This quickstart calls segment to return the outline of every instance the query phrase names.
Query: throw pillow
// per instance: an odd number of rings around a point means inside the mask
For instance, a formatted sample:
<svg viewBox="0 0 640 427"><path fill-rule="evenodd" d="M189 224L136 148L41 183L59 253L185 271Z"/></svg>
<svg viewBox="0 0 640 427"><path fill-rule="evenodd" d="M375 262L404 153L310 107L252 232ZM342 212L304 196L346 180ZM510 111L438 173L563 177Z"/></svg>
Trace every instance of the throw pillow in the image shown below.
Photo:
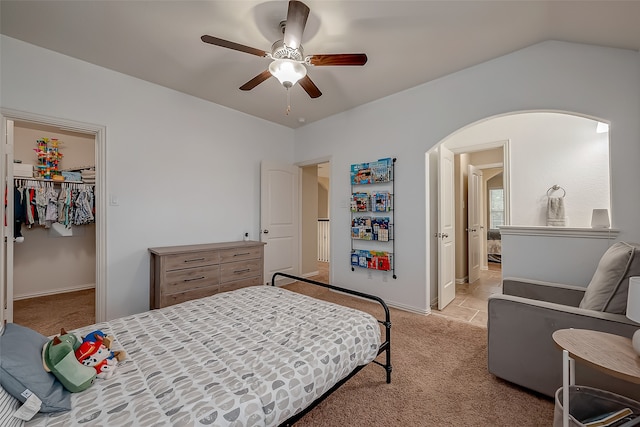
<svg viewBox="0 0 640 427"><path fill-rule="evenodd" d="M622 242L618 242L611 246L602 257L592 279L587 288L579 307L587 309L618 314L626 314L626 309L629 277L640 275L640 245Z"/></svg>
<svg viewBox="0 0 640 427"><path fill-rule="evenodd" d="M8 393L4 388L0 387L0 426L7 427L19 427L24 425L24 421L15 417L13 417L13 413L19 409L21 405L20 401L19 401Z"/></svg>
<svg viewBox="0 0 640 427"><path fill-rule="evenodd" d="M42 351L44 344L48 342L48 338L28 328L9 322L5 327L4 333L0 337L0 384L10 394L21 402L26 400L22 394L27 388L42 401L40 412L54 412L71 410L70 394L52 374L45 371L42 360Z"/></svg>

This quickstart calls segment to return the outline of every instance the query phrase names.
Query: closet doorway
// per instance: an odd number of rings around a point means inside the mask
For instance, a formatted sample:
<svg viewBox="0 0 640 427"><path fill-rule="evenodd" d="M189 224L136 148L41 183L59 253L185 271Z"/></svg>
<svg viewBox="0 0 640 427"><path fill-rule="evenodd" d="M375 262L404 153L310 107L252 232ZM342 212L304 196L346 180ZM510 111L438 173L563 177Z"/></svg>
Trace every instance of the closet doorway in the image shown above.
<svg viewBox="0 0 640 427"><path fill-rule="evenodd" d="M3 249L4 269L4 319L28 326L45 335L51 335L59 332L60 327L71 329L104 320L104 246L104 205L101 201L100 162L104 160L103 152L104 128L48 118L35 118L24 113L11 114L3 110L3 118L9 150L5 150L3 166L7 169L5 186L8 195L13 195L5 206L5 216L11 226L4 230L6 244ZM50 217L42 221L27 218L24 208L36 203L34 195L39 187L44 195L49 191L51 196L47 200L67 214L59 216L59 222ZM66 173L65 181L57 182L41 177L37 172L39 163L38 153L44 147L49 150L55 145L58 150L58 170ZM60 194L68 194L71 203L83 200L77 198L82 194L87 203L82 203L85 209L70 218L62 200L58 200ZM31 165L35 166L36 173L30 176ZM47 211L41 206L40 216ZM39 213L35 205L33 212ZM29 192L33 188L30 199Z"/></svg>
<svg viewBox="0 0 640 427"><path fill-rule="evenodd" d="M14 169L14 190L19 196L14 199L14 236L13 259L14 322L27 326L45 335L57 334L60 326L73 329L95 322L95 293L96 273L95 250L96 246L95 225L93 219L93 185L95 181L95 139L93 135L61 130L52 126L16 121L14 125L14 163L19 169ZM59 183L28 175L27 170L38 166L38 141L47 150L53 150L52 144L56 144L59 172L77 174L79 179L71 179ZM76 204L83 196L86 201L85 211L73 216L74 210L68 209ZM26 218L25 206L38 216L30 221ZM41 200L48 204L41 208ZM18 221L17 212L22 212ZM64 198L70 203L64 204Z"/></svg>

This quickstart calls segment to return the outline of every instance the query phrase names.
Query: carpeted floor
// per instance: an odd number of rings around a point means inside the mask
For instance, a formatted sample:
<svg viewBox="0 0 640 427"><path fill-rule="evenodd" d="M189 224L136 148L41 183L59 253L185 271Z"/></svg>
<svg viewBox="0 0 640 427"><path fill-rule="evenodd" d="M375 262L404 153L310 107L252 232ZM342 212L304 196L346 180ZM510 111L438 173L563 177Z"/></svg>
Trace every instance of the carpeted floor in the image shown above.
<svg viewBox="0 0 640 427"><path fill-rule="evenodd" d="M386 384L384 368L370 364L303 418L296 426L306 427L317 426L477 426L482 427L549 426L553 425L553 400L531 392L496 378L487 371L487 332L486 328L438 316L424 316L391 309L392 330L391 334L393 371L391 384ZM290 289L369 312L379 318L383 312L373 304L322 289L310 289L311 285L296 283L286 286Z"/></svg>
<svg viewBox="0 0 640 427"><path fill-rule="evenodd" d="M14 323L29 327L46 336L58 334L61 327L70 330L95 323L95 289L89 289L80 291L64 293L41 297L18 300L14 301Z"/></svg>

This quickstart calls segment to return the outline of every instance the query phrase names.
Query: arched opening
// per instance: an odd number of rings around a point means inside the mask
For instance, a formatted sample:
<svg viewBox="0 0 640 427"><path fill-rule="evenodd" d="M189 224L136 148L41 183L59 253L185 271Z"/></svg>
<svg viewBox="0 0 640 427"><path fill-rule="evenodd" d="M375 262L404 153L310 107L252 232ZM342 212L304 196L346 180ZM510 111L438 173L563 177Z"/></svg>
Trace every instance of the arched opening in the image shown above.
<svg viewBox="0 0 640 427"><path fill-rule="evenodd" d="M454 204L455 224L455 259L453 263L456 287L466 288L466 294L455 302L457 315L466 320L474 319L479 323L487 322L480 308L490 292L486 288L478 293L482 298L474 298L472 262L474 252L469 246L476 240L481 243L479 267L480 271L489 271L493 262L504 261L500 229L503 225L560 230L591 228L592 213L594 209L606 209L611 213L608 125L603 132L603 121L572 113L552 111L527 111L492 117L465 127L446 138L427 154L428 204L437 205L442 178L433 170L438 168L438 153L443 146L454 154L453 186L455 193L451 195ZM438 210L431 208L428 212L427 228L430 236L437 236L428 243L430 255L429 292L431 305L435 306L440 296L438 286L443 272L438 270ZM468 181L470 166L487 172L480 185L478 211L479 228L470 224L471 201ZM549 210L550 198L558 198L563 207L560 212ZM493 274L494 291L499 291L502 275ZM491 195L496 203L502 199L502 206L491 206ZM488 178L497 176L502 178L490 182ZM553 211L557 221L550 221Z"/></svg>

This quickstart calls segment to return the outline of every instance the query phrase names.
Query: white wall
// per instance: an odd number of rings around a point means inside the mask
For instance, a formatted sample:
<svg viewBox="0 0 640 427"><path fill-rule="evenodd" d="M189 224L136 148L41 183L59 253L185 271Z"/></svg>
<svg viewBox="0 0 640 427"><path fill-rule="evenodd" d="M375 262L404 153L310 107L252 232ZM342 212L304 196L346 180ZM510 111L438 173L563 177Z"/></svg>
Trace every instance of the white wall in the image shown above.
<svg viewBox="0 0 640 427"><path fill-rule="evenodd" d="M224 107L10 38L3 35L0 39L1 64L0 105L5 108L106 126L107 172L107 192L118 197L119 205L107 208L107 318L113 318L148 309L149 277L149 247L237 240L241 240L243 231L251 229L251 239L259 239L260 161L264 159L293 162L293 131Z"/></svg>
<svg viewBox="0 0 640 427"><path fill-rule="evenodd" d="M300 162L332 155L331 195L332 241L331 259L334 283L377 294L393 305L424 312L428 311L427 294L427 277L433 278L432 270L426 266L431 255L426 249L432 232L426 224L425 173L425 152L449 135L466 126L486 118L517 111L553 110L574 112L611 121L611 192L613 224L620 229L619 240L640 241L640 228L637 217L640 206L640 194L637 190L640 174L637 164L640 157L640 59L638 52L562 42L548 41L513 53L306 126L296 130L295 160ZM348 172L350 164L388 156L397 157L396 170L395 230L396 242L396 280L384 280L384 276L375 274L369 279L366 271L351 272L349 267ZM561 258L557 266L548 267L563 269Z"/></svg>
<svg viewBox="0 0 640 427"><path fill-rule="evenodd" d="M511 181L511 225L539 226L546 225L547 190L554 185L559 185L566 190L565 203L568 227L590 227L592 208L610 208L609 153L608 133L596 133L597 121L567 114L547 113L527 113L494 118L474 125L458 132L445 142L449 150L467 146L472 143L510 140ZM561 196L563 191L549 193L554 196Z"/></svg>

